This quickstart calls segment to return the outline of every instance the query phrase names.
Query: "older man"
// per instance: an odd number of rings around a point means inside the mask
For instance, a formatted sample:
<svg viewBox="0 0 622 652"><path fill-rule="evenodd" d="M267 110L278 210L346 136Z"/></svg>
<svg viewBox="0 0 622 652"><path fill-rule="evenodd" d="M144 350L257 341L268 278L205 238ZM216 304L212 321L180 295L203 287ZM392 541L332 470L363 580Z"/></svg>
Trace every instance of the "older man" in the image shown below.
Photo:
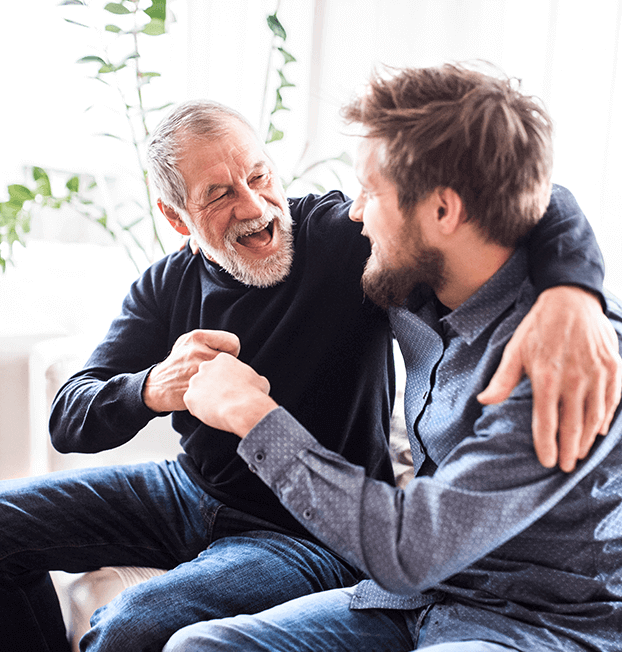
<svg viewBox="0 0 622 652"><path fill-rule="evenodd" d="M367 295L389 310L391 323L404 355L408 374L405 408L417 476L403 491L377 480L326 448L268 395L269 381L230 355L222 354L200 366L184 398L187 406L199 419L243 437L238 452L308 530L374 578L353 589L340 589L305 597L254 616L244 615L190 627L178 633L164 649L168 652L225 650L251 652L407 652L417 648L437 652L545 651L619 651L622 616L622 417L619 413L610 432L570 474L539 465L531 442L532 385L525 377L504 404L484 407L476 399L495 371L506 343L536 299L522 238L539 222L551 193L552 143L550 118L536 101L520 93L510 81L449 64L440 68L403 70L388 79L374 78L366 94L347 108L346 117L365 128L356 166L363 191L349 211L373 245L362 280ZM609 346L622 349L622 306L608 300Z"/></svg>
<svg viewBox="0 0 622 652"><path fill-rule="evenodd" d="M92 627L80 644L87 650L159 650L176 629L201 620L255 612L298 596L356 583L360 571L323 545L288 512L236 454L237 438L229 432L207 426L187 411L183 398L200 364L225 350L272 379L274 396L331 451L364 468L367 475L388 484L393 480L387 446L393 381L390 332L386 314L363 299L359 280L370 249L358 226L347 219L350 202L337 192L287 201L275 169L253 130L239 114L215 103L193 102L176 107L157 129L150 146L151 180L158 187L160 208L177 231L195 236L202 254L194 257L188 248L156 263L132 286L120 314L81 372L70 379L57 396L50 421L53 444L61 451L97 452L128 442L151 418L171 412L185 452L174 462L88 470L5 483L0 490L0 636L7 650L66 650L63 625L47 570L83 571L107 565L148 565L174 570L127 591L93 616ZM563 282L580 284L598 293L603 272L591 231L576 206L553 203L548 221L532 240L534 263L545 287ZM574 292L575 302L562 317L554 307L547 312L565 323L578 317L584 325L581 351L596 333L600 304L583 289L549 290L543 298L556 305L555 293ZM591 406L585 429L589 440L607 425L606 402L612 407L611 392L601 388ZM565 463L573 464L578 443L567 446Z"/></svg>

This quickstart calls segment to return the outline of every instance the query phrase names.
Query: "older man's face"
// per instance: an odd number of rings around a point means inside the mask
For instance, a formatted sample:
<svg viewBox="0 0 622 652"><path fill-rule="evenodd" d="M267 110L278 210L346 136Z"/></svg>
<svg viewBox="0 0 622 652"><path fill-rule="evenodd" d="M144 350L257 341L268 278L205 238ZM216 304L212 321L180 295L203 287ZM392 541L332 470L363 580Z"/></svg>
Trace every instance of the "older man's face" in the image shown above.
<svg viewBox="0 0 622 652"><path fill-rule="evenodd" d="M185 149L178 167L186 182L188 192L186 226L206 255L220 265L238 280L248 285L267 287L282 281L289 272L293 256L292 223L287 200L276 170L253 132L244 124L233 119L228 123L226 135L211 141L193 139Z"/></svg>

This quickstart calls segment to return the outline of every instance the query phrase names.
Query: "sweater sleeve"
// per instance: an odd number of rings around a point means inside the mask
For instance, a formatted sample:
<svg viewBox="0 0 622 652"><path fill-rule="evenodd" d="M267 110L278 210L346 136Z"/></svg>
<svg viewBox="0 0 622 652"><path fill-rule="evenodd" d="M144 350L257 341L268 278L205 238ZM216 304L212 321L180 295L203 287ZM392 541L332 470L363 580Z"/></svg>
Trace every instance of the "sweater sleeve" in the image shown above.
<svg viewBox="0 0 622 652"><path fill-rule="evenodd" d="M134 283L124 301L120 315L113 321L105 338L94 351L83 369L71 377L60 389L53 403L50 419L50 433L54 447L61 452L73 452L92 453L117 447L128 441L153 418L158 415L145 406L142 397L143 386L151 368L166 356L168 349L168 328L162 314L162 304L166 304L166 293L161 288L166 262L152 267Z"/></svg>
<svg viewBox="0 0 622 652"><path fill-rule="evenodd" d="M594 292L604 305L603 287L604 273L604 262L593 231L585 216L573 195L565 187L554 185L549 206L544 216L530 233L527 242L529 253L530 276L538 293L558 285L575 285Z"/></svg>

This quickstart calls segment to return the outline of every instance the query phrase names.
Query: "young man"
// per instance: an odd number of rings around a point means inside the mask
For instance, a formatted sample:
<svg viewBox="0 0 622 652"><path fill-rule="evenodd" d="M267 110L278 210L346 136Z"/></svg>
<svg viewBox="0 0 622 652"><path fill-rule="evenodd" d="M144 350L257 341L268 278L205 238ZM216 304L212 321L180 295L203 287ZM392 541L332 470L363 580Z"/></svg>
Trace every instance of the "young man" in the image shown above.
<svg viewBox="0 0 622 652"><path fill-rule="evenodd" d="M363 297L359 280L370 248L358 225L348 219L349 202L338 192L287 201L274 167L253 130L240 115L218 104L192 101L176 108L156 130L150 148L151 180L158 188L160 209L178 231L196 236L203 253L194 257L188 248L156 263L131 287L121 313L82 371L70 379L55 399L50 424L53 443L61 451L97 452L129 441L151 418L171 412L184 450L178 461L87 470L3 483L0 489L0 637L6 650L68 650L58 604L47 570L56 569L77 572L109 565L145 565L175 570L129 590L96 613L81 645L85 650L159 650L178 628L202 620L259 611L303 594L355 584L361 573L317 541L280 503L237 455L237 438L230 433L206 426L188 412L182 399L200 363L225 350L272 379L274 396L329 449L363 468L369 476L390 484L392 476L387 444L392 388L391 336L386 315ZM548 221L532 240L535 265L549 269L544 286L576 282L599 293L603 270L590 228L576 207L552 203ZM597 300L582 290L562 287L544 293L549 305L535 322L560 317L563 324L582 319L581 351L587 350L601 311ZM611 392L599 390L585 420L588 440L607 423L606 401L613 407ZM574 293L575 300L558 313L555 293ZM582 365L598 379L608 365ZM539 341L537 329L522 340L526 347ZM574 464L576 444L570 444L564 456ZM590 243L590 254L583 258L584 243ZM559 235L567 220L571 230ZM560 338L549 336L552 349ZM570 428L570 442L579 442Z"/></svg>
<svg viewBox="0 0 622 652"><path fill-rule="evenodd" d="M389 311L391 323L404 355L408 374L405 409L417 477L403 491L366 476L365 471L318 444L314 437L270 397L268 380L225 353L201 365L184 398L190 412L205 422L233 432L243 439L238 452L308 530L371 576L357 587L308 596L254 616L241 616L188 627L170 640L165 652L228 650L397 652L418 649L440 651L539 650L612 652L619 650L622 619L622 418L618 416L611 431L570 474L540 466L531 443L532 386L525 377L503 404L484 407L477 400L498 365L504 347L536 299L522 242L542 217L551 192L552 149L550 120L538 103L518 92L511 81L448 65L441 68L403 70L389 79L374 78L366 94L347 108L345 116L365 129L356 167L363 190L349 211L353 221L362 222L373 249L362 278L366 294ZM608 301L609 346L619 349L622 338L622 308Z"/></svg>

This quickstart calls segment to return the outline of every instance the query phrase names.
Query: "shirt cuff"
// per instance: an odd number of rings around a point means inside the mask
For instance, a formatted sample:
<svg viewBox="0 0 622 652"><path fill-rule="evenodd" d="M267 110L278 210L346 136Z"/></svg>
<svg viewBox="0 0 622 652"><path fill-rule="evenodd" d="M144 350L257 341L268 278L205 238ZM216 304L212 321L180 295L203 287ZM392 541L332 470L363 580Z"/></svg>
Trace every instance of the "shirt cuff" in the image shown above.
<svg viewBox="0 0 622 652"><path fill-rule="evenodd" d="M298 458L301 452L318 445L316 441L307 430L282 407L278 407L266 415L247 435L238 446L237 452L248 465L250 470L255 473L270 487L278 494L279 482L285 481L287 473Z"/></svg>

